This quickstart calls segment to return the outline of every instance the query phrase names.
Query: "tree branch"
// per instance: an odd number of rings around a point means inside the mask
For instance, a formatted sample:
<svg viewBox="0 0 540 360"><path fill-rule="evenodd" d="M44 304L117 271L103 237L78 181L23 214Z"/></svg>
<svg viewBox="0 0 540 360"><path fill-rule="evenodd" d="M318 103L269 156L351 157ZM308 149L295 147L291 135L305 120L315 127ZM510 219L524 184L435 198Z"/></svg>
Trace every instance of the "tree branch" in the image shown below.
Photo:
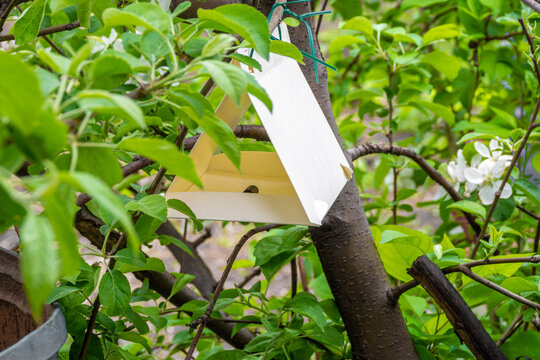
<svg viewBox="0 0 540 360"><path fill-rule="evenodd" d="M444 177L421 156L414 151L414 150L397 146L391 146L380 144L367 143L348 150L353 160L363 156L379 153L390 154L400 156L405 156L416 162L426 173L433 180L443 187L454 201L461 201L462 197ZM463 212L469 223L476 233L480 233L480 226L476 223L472 214L465 212Z"/></svg>
<svg viewBox="0 0 540 360"><path fill-rule="evenodd" d="M409 274L415 278L443 310L458 336L468 347L477 359L493 360L498 359L507 359L506 357L491 338L475 315L456 289L452 285L442 272L426 255L423 255L416 260L408 271Z"/></svg>
<svg viewBox="0 0 540 360"><path fill-rule="evenodd" d="M474 267L481 266L498 264L515 263L531 263L536 264L540 263L540 255L533 255L527 257L505 258L489 259L489 258L481 260L472 261L467 263L456 266L452 266L441 269L441 270L445 275L456 272L461 272L461 268L465 267L470 269ZM416 280L412 280L402 284L389 290L388 292L388 296L391 303L396 303L398 298L405 292L415 287L419 284Z"/></svg>
<svg viewBox="0 0 540 360"><path fill-rule="evenodd" d="M271 224L257 227L244 234L236 245L228 259L226 266L222 274L212 298L204 314L197 320L189 324L190 327L194 327L199 326L195 336L184 360L191 360L197 344L219 297L219 295L223 289L225 282L232 268L234 262L244 244L253 236L258 233L268 231L281 226L281 224Z"/></svg>
<svg viewBox="0 0 540 360"><path fill-rule="evenodd" d="M536 310L540 310L540 305L519 295L512 292L491 281L476 274L469 268L465 266L459 266L459 271L467 276L472 279L500 293Z"/></svg>
<svg viewBox="0 0 540 360"><path fill-rule="evenodd" d="M75 21L75 22L59 25L46 28L39 30L38 35L36 36L40 37L42 36L60 32L72 30L77 28L81 26L80 25L79 21ZM14 34L6 34L8 35L4 35L0 36L0 42L10 41L15 39L13 35Z"/></svg>

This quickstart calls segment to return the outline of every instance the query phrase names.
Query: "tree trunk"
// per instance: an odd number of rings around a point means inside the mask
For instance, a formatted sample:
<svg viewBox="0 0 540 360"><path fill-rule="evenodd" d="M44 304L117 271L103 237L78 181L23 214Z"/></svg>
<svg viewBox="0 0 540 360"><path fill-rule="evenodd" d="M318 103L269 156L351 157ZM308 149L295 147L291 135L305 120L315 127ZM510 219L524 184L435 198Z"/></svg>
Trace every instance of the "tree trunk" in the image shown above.
<svg viewBox="0 0 540 360"><path fill-rule="evenodd" d="M342 317L351 343L354 359L418 359L417 355L404 320L398 305L392 306L387 297L387 291L391 286L376 249L363 209L354 178L349 181L324 219L321 227L314 227L310 229L323 269ZM338 132L328 90L326 69L320 64L318 68L320 82L316 82L312 61L306 58L306 65L302 66L302 70L346 155L351 163ZM302 50L310 54L310 46L305 26L301 25L295 28L289 28L292 42ZM311 11L311 3L301 3L290 7L299 15ZM318 42L315 43L317 56L321 57ZM314 33L312 21L308 21Z"/></svg>

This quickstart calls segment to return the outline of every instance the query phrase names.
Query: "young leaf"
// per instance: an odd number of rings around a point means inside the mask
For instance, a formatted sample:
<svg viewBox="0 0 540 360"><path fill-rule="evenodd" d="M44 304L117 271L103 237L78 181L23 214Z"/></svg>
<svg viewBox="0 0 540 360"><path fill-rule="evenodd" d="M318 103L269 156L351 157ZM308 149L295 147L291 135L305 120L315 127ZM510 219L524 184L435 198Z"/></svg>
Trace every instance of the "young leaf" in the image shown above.
<svg viewBox="0 0 540 360"><path fill-rule="evenodd" d="M40 115L42 111L43 101L38 78L28 65L14 56L0 50L0 69L2 69L2 81L0 81L0 115L6 116L11 123L23 134L28 134L39 122Z"/></svg>
<svg viewBox="0 0 540 360"><path fill-rule="evenodd" d="M139 200L133 201L128 202L125 206L126 210L136 211L140 211L163 222L167 221L167 203L164 197L160 195L149 195Z"/></svg>
<svg viewBox="0 0 540 360"><path fill-rule="evenodd" d="M90 67L89 76L91 80L91 87L100 89L109 90L113 89L123 84L128 78L132 71L130 64L126 60L121 57L110 54L108 55L102 55L92 62L92 66Z"/></svg>
<svg viewBox="0 0 540 360"><path fill-rule="evenodd" d="M423 38L423 46L426 46L435 41L456 37L462 34L457 30L455 24L446 24L444 25L437 26L427 31Z"/></svg>
<svg viewBox="0 0 540 360"><path fill-rule="evenodd" d="M52 227L45 217L31 214L23 222L20 229L22 255L21 262L21 268L24 286L33 316L37 322L41 319L44 304L51 293L59 276L59 264L57 251L54 242L54 233Z"/></svg>
<svg viewBox="0 0 540 360"><path fill-rule="evenodd" d="M107 310L108 315L114 316L115 315L121 315L129 305L131 298L131 288L128 280L119 270L112 270L104 274L99 285L99 298L101 303Z"/></svg>
<svg viewBox="0 0 540 360"><path fill-rule="evenodd" d="M123 117L128 120L135 121L142 129L146 128L146 124L144 120L144 116L142 111L133 100L128 97L114 94L100 90L86 90L80 92L76 95L82 108L98 112L109 115L114 115Z"/></svg>
<svg viewBox="0 0 540 360"><path fill-rule="evenodd" d="M171 290L171 292L168 298L166 299L168 300L177 293L195 278L196 277L190 274L181 273L177 273L171 272L171 276L172 275L177 279L174 284Z"/></svg>
<svg viewBox="0 0 540 360"><path fill-rule="evenodd" d="M130 26L128 25L141 26L158 32L165 33L170 32L171 26L171 18L159 5L148 3L135 3L129 5L123 9L109 8L103 12L103 20L106 27L119 26Z"/></svg>
<svg viewBox="0 0 540 360"><path fill-rule="evenodd" d="M240 104L240 100L246 89L247 83L246 75L239 67L226 63L214 60L207 60L202 62L204 70L209 73L218 86L222 88L237 104Z"/></svg>
<svg viewBox="0 0 540 360"><path fill-rule="evenodd" d="M82 171L90 173L102 179L105 183L111 187L121 181L123 177L122 170L117 158L113 152L113 151L107 148L79 147L78 150L78 155L77 168Z"/></svg>
<svg viewBox="0 0 540 360"><path fill-rule="evenodd" d="M295 312L299 314L307 317L314 321L320 328L322 331L326 326L326 317L323 310L316 297L310 293L306 292L300 292L289 302L288 307Z"/></svg>
<svg viewBox="0 0 540 360"><path fill-rule="evenodd" d="M168 172L187 180L202 188L202 183L197 174L192 158L181 152L172 143L156 138L131 138L123 141L117 147L120 149L140 154L157 162L166 168Z"/></svg>
<svg viewBox="0 0 540 360"><path fill-rule="evenodd" d="M2 178L0 178L0 202L3 206L0 206L0 233L14 224L18 224L21 220L22 221L27 212L25 206L23 205L18 197L16 192L12 190L10 185Z"/></svg>
<svg viewBox="0 0 540 360"><path fill-rule="evenodd" d="M192 220L193 220L196 226L198 231L202 230L203 226L201 222L198 220L196 216L188 206L183 201L176 199L170 199L166 201L168 206L169 207L182 213L186 215Z"/></svg>
<svg viewBox="0 0 540 360"><path fill-rule="evenodd" d="M130 217L124 209L123 205L117 196L99 179L87 173L76 172L74 173L61 173L60 176L62 180L78 188L82 191L87 193L93 198L108 212L115 215L124 228L128 235L127 239L131 244L134 249L138 249L140 242Z"/></svg>
<svg viewBox="0 0 540 360"><path fill-rule="evenodd" d="M294 45L290 43L278 40L272 40L270 46L270 52L278 54L287 57L289 57L295 60L301 64L304 65L303 59L303 55L298 48Z"/></svg>
<svg viewBox="0 0 540 360"><path fill-rule="evenodd" d="M238 34L252 45L255 49L263 58L268 59L269 55L270 41L270 34L266 18L262 14L253 7L242 4L227 4L211 10L199 9L198 14L199 19L209 21L211 26L219 30L223 30Z"/></svg>
<svg viewBox="0 0 540 360"><path fill-rule="evenodd" d="M481 205L475 202L464 200L463 200L447 206L449 207L447 208L452 208L459 209L463 211L471 213L479 216L483 219L485 219L486 215L486 209Z"/></svg>
<svg viewBox="0 0 540 360"><path fill-rule="evenodd" d="M73 218L75 214L75 206L69 206L75 203L75 191L69 186L65 184L61 184L54 193L50 194L42 198L42 203L45 209L44 213L48 218L51 225L54 231L56 240L59 244L59 251L62 262L62 275L73 275L79 268L81 258L78 248L78 240L73 225Z"/></svg>
<svg viewBox="0 0 540 360"><path fill-rule="evenodd" d="M22 18L19 18L13 27L13 35L14 35L16 44L23 44L32 41L37 37L45 12L47 0L36 0L31 5L23 14Z"/></svg>

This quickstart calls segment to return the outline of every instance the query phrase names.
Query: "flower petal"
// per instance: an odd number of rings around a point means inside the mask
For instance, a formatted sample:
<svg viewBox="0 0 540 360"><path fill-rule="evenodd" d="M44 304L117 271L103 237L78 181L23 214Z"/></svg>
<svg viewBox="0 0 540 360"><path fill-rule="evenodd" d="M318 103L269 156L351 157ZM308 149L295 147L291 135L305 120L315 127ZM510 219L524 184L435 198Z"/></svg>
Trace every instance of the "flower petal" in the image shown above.
<svg viewBox="0 0 540 360"><path fill-rule="evenodd" d="M496 161L491 169L491 173L494 178L500 178L503 174L506 167L506 164L502 161Z"/></svg>
<svg viewBox="0 0 540 360"><path fill-rule="evenodd" d="M469 167L465 169L464 174L467 181L473 184L480 184L484 181L484 177L482 173L481 172L474 168Z"/></svg>
<svg viewBox="0 0 540 360"><path fill-rule="evenodd" d="M506 183L501 194L501 198L504 199L505 199L509 198L512 194L512 190L511 186L507 183Z"/></svg>
<svg viewBox="0 0 540 360"><path fill-rule="evenodd" d="M484 157L489 158L491 157L490 151L488 149L484 144L479 142L475 142L474 145L474 146L478 153Z"/></svg>
<svg viewBox="0 0 540 360"><path fill-rule="evenodd" d="M493 139L490 141L489 148L492 151L499 149L502 149L502 147L497 140Z"/></svg>
<svg viewBox="0 0 540 360"><path fill-rule="evenodd" d="M483 205L489 205L493 202L495 194L495 192L493 189L492 185L488 184L481 188L478 194L481 201Z"/></svg>

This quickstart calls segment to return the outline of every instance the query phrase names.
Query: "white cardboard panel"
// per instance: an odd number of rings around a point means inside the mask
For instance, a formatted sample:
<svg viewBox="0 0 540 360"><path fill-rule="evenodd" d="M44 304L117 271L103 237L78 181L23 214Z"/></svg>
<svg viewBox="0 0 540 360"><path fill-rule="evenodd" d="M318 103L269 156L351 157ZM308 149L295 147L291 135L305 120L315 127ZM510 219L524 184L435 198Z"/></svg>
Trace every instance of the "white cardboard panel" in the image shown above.
<svg viewBox="0 0 540 360"><path fill-rule="evenodd" d="M250 95L251 100L298 195L310 222L320 224L322 220L348 180L341 165L348 167L348 163L313 93L298 64L295 60L275 54L270 54L270 60L266 61L255 54L254 58L262 64L262 71L254 70L252 74L266 91L273 102L273 110L272 114L256 97ZM289 41L286 25L280 25L283 41Z"/></svg>
<svg viewBox="0 0 540 360"><path fill-rule="evenodd" d="M229 192L184 192L182 193L171 193L167 194L167 199L174 198L183 201L190 207L197 217L201 219L225 221L229 220L248 222L257 222L283 224L289 224L308 225L315 226L321 223L311 223L306 215L298 198L294 197L263 194L237 193ZM187 216L173 209L169 209L168 217L185 219Z"/></svg>

